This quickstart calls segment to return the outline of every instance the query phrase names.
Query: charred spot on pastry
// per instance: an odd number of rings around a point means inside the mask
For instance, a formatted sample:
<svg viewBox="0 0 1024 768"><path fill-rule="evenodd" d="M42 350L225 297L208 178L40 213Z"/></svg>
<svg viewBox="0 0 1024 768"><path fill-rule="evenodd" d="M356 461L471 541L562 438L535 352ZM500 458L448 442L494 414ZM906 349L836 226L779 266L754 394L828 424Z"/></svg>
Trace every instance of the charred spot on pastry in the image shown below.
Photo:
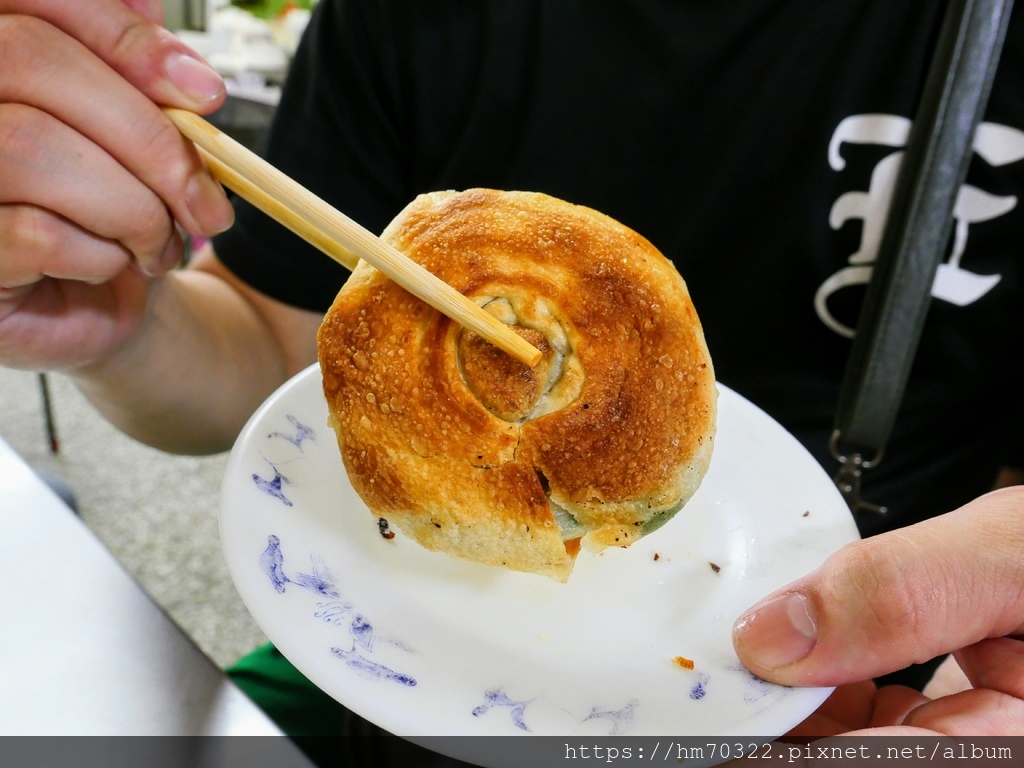
<svg viewBox="0 0 1024 768"><path fill-rule="evenodd" d="M521 423L562 408L578 396L582 388L581 367L565 331L555 318L555 313L547 303L539 300L522 301L503 297L482 297L477 299L483 309L505 324L540 351L543 357L531 368L492 345L472 330L464 329L459 333L457 355L460 375L468 389L490 413L506 422Z"/></svg>
<svg viewBox="0 0 1024 768"><path fill-rule="evenodd" d="M507 422L521 422L526 418L546 389L552 366L556 362L556 354L544 336L535 330L512 326L512 330L542 352L542 358L534 367L530 368L494 346L473 331L462 330L459 345L459 357L463 378L469 388L489 412Z"/></svg>
<svg viewBox="0 0 1024 768"><path fill-rule="evenodd" d="M543 357L533 369L525 366L414 297L364 262L355 269L325 317L318 336L318 350L330 418L351 483L373 514L426 548L492 566L501 566L566 581L579 552L629 545L669 521L695 492L709 464L715 427L714 375L703 334L684 282L670 262L638 234L598 212L539 194L478 189L421 195L400 213L381 237L540 349Z"/></svg>

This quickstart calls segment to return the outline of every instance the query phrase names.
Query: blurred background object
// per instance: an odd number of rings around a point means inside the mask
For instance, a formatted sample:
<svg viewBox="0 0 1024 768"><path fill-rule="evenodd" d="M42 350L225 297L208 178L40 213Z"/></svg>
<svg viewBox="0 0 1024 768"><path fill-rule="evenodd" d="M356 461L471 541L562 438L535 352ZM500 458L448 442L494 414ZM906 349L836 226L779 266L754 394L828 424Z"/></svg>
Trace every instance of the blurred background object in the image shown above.
<svg viewBox="0 0 1024 768"><path fill-rule="evenodd" d="M132 440L107 423L64 376L0 368L0 434L71 507L150 595L218 665L227 665L266 639L240 600L223 562L217 521L220 485L227 456L191 457L167 455ZM229 99L210 121L247 146L257 151L278 103L281 83L316 0L164 0L167 27L200 53L225 77Z"/></svg>
<svg viewBox="0 0 1024 768"><path fill-rule="evenodd" d="M98 414L64 375L48 374L50 417L61 444L59 452L52 452L47 425L46 401L41 397L38 373L0 368L0 435L44 480L61 480L59 489L72 496L80 518L133 577L211 659L223 667L266 640L244 606L229 575L221 549L218 526L219 493L227 455L196 457L169 455L140 444L115 429ZM4 511L4 492L0 487L0 516Z"/></svg>
<svg viewBox="0 0 1024 768"><path fill-rule="evenodd" d="M167 26L184 42L203 56L225 79L228 97L222 108L209 119L212 123L251 149L258 150L280 98L280 88L300 39L308 23L314 0L166 0Z"/></svg>

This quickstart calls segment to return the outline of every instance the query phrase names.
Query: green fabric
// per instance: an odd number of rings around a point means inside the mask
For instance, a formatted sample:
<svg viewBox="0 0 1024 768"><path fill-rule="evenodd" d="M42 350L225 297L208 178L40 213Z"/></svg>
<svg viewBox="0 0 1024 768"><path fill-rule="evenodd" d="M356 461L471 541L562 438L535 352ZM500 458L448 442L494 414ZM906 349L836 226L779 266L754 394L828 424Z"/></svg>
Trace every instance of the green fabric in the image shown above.
<svg viewBox="0 0 1024 768"><path fill-rule="evenodd" d="M293 737L318 736L340 736L351 713L310 681L283 656L273 645L268 643L247 654L226 670L228 675L275 723L287 735Z"/></svg>
<svg viewBox="0 0 1024 768"><path fill-rule="evenodd" d="M305 754L317 768L471 768L467 764L430 751L409 741L392 735L356 715L322 691L300 672L272 644L266 644L250 652L224 671L275 723Z"/></svg>

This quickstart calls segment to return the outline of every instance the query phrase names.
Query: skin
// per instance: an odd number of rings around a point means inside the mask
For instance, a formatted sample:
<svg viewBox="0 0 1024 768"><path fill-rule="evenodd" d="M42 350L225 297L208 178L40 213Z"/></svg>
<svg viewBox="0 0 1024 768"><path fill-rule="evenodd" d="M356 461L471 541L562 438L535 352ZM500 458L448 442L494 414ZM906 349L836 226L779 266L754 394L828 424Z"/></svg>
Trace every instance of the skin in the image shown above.
<svg viewBox="0 0 1024 768"><path fill-rule="evenodd" d="M746 666L763 678L786 685L839 686L827 702L790 735L805 737L823 737L842 734L987 736L992 735L1024 735L1024 521L1024 487L1018 486L992 492L953 512L910 527L851 544L834 554L816 571L769 596L739 619L734 630L735 649ZM908 688L889 686L877 689L870 679L951 652L971 683L971 688L934 699Z"/></svg>
<svg viewBox="0 0 1024 768"><path fill-rule="evenodd" d="M227 449L248 415L281 381L315 360L314 338L321 317L271 301L235 280L208 250L194 259L187 270L176 269L184 251L180 231L207 237L230 226L234 214L222 190L157 105L172 105L208 114L222 104L225 89L219 77L161 26L163 8L158 0L92 0L87 14L72 0L0 0L0 215L0 365L66 372L109 420L134 437L169 451L200 453Z"/></svg>
<svg viewBox="0 0 1024 768"><path fill-rule="evenodd" d="M249 415L277 385L315 360L315 333L322 317L272 301L236 280L207 248L181 270L182 231L202 238L231 226L232 212L224 194L157 105L173 105L206 114L224 101L224 85L200 58L163 30L160 0L91 0L85 14L79 0L0 0L0 268L0 365L65 372L107 417L128 434L165 450L194 453L226 450ZM872 733L1021 734L1024 718L1024 488L1011 488L987 495L946 516L845 547L813 573L766 599L737 622L734 644L743 663L766 679L790 685L838 685L837 693L796 732L815 737L873 728ZM870 678L952 651L974 688L934 700L903 688L876 690Z"/></svg>

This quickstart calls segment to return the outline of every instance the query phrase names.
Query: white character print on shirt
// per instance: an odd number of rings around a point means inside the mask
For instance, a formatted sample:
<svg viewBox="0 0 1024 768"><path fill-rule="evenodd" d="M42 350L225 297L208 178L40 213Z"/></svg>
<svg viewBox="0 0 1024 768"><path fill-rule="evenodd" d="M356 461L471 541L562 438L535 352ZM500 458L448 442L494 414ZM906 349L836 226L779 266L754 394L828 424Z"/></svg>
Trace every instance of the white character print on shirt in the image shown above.
<svg viewBox="0 0 1024 768"><path fill-rule="evenodd" d="M829 224L836 231L851 219L861 219L863 223L860 246L848 259L848 265L828 278L819 288L814 299L815 312L825 325L843 336L853 337L853 330L834 318L828 307L828 299L842 288L867 284L872 274L894 187L912 121L900 116L881 114L867 114L848 117L840 122L830 140L828 164L836 172L842 171L847 165L840 151L843 143L868 144L893 147L900 150L886 156L874 167L867 192L857 191L845 193L836 200L830 212ZM1000 217L1014 209L1018 202L1016 196L996 196L968 184L962 184L952 212L955 220L952 250L947 262L940 265L932 287L932 297L964 307L978 300L999 283L1001 275L979 275L960 266L967 248L969 225ZM1024 131L998 124L983 122L976 131L973 150L993 167L1024 160Z"/></svg>

